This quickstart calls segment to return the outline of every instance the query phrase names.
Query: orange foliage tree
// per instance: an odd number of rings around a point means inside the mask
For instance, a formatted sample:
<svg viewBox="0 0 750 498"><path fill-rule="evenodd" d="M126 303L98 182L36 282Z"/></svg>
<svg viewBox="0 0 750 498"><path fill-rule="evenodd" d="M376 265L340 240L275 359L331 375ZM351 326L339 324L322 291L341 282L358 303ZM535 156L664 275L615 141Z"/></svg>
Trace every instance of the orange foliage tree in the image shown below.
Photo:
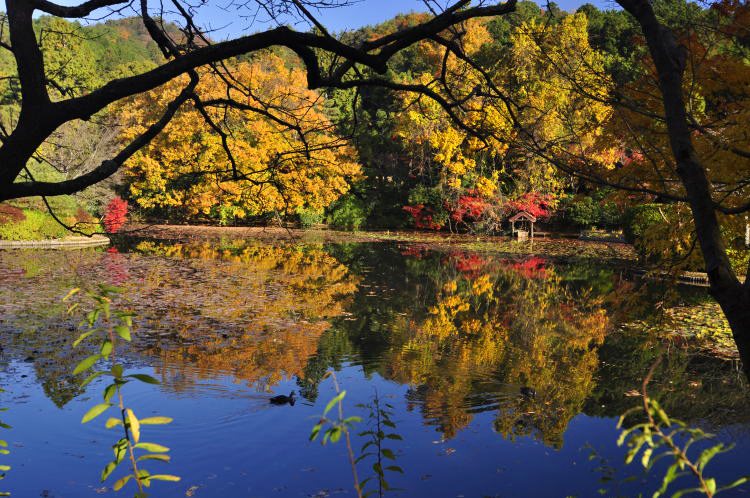
<svg viewBox="0 0 750 498"><path fill-rule="evenodd" d="M334 134L333 125L324 112L324 99L318 92L307 89L304 70L287 67L280 56L265 54L252 62L239 63L230 71L237 84L253 91L245 98L246 108L226 107L227 99L243 100L238 91L227 93L221 78L213 74L206 75L197 89L203 104L179 112L172 120L166 131L130 159L125 170L130 182L130 194L141 207L177 207L192 215L212 215L220 218L254 216L275 212L293 213L302 208L319 209L329 204L349 189L349 182L361 175L354 150ZM143 126L161 106L179 93L182 81L176 80L161 88L141 95L120 107L120 115L127 124L122 138L125 142L143 132Z"/></svg>

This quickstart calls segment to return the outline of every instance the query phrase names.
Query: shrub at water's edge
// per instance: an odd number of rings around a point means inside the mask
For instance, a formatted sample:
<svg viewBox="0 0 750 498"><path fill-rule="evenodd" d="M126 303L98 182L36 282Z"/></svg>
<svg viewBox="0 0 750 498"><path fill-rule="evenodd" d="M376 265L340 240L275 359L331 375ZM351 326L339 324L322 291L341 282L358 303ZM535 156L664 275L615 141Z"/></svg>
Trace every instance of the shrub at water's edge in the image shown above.
<svg viewBox="0 0 750 498"><path fill-rule="evenodd" d="M23 210L24 219L20 221L7 223L0 225L0 239L17 241L22 240L40 240L62 238L67 235L67 231L60 225L48 214L40 211L30 210Z"/></svg>

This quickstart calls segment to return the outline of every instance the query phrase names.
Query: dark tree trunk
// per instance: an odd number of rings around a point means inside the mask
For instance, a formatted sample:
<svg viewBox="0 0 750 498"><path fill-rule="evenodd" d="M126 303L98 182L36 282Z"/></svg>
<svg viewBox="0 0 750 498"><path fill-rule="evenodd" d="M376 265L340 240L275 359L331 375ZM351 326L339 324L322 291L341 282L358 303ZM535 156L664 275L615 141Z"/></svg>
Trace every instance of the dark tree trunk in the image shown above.
<svg viewBox="0 0 750 498"><path fill-rule="evenodd" d="M740 286L735 292L724 295L714 296L719 303L730 325L733 335L734 340L738 349L746 376L750 379L750 294L745 286Z"/></svg>
<svg viewBox="0 0 750 498"><path fill-rule="evenodd" d="M664 107L664 116L669 138L670 146L676 165L676 171L685 189L694 220L697 237L702 251L710 284L710 292L720 305L730 325L746 374L750 379L750 269L744 285L740 283L732 268L721 232L709 181L704 167L693 145L683 91L683 74L686 68L687 48L678 44L672 32L659 22L648 0L617 0L640 24L656 69Z"/></svg>

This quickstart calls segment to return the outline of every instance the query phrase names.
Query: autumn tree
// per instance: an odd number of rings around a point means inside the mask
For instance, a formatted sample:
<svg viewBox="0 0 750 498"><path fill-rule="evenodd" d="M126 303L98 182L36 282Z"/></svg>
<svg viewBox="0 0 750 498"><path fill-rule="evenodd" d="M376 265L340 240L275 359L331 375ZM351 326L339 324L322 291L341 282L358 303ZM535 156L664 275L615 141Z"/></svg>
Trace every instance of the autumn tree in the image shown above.
<svg viewBox="0 0 750 498"><path fill-rule="evenodd" d="M747 48L748 6L740 2L714 2L708 10L680 1L649 2L644 0L620 0L638 35L630 38L634 65L625 72L613 75L611 67L589 64L581 53L561 51L544 43L549 27L532 38L539 61L558 72L567 89L574 91L583 102L610 107L613 111L595 123L601 128L595 142L573 138L566 147L560 147L557 136L541 137L523 121L523 106L500 86L487 86L512 116L521 143L531 152L584 181L617 189L631 197L631 203L656 202L663 206L663 223L678 228L661 237L662 244L682 244L684 257L698 250L709 278L711 292L721 306L731 326L746 372L750 373L750 271L746 261L739 267L729 259L744 214L750 210L748 179L747 107L749 102L745 91L750 73L746 60ZM744 284L738 276L738 271L746 274Z"/></svg>
<svg viewBox="0 0 750 498"><path fill-rule="evenodd" d="M15 69L14 74L2 75L17 79L20 92L20 111L12 129L3 129L0 153L0 200L38 195L49 196L78 192L111 176L131 157L164 129L183 105L190 103L199 109L204 105L196 91L204 74L212 71L226 86L244 95L242 100L228 99L218 105L222 108L244 108L253 90L237 83L231 70L223 61L271 47L287 47L305 67L308 88L354 88L360 86L391 85L377 75L387 72L389 61L402 50L450 27L476 17L501 15L514 10L515 0L502 4L480 4L470 7L470 0L458 0L418 25L355 45L348 44L331 35L309 9L333 8L348 4L348 0L286 0L233 2L240 18L257 18L253 13L260 12L277 27L229 40L214 42L200 26L197 7L181 0L174 0L170 3L126 0L89 0L75 6L63 6L48 0L7 0L6 22L8 35L1 38L0 50L11 53ZM149 35L164 56L164 62L140 74L109 80L77 94L55 93L55 82L33 27L34 14L43 13L55 18L98 19L124 12L136 12ZM37 182L25 170L28 161L49 137L67 122L90 119L113 103L157 88L183 75L187 77L179 92L168 103L164 103L160 114L117 153L85 173L59 182ZM271 115L274 120L294 131L294 125L269 108L256 109ZM168 16L180 24L180 37L168 32L163 21ZM295 21L305 22L316 29L306 32L295 31L284 24ZM236 180L241 177L235 168L230 168L227 179ZM360 67L373 69L375 76L363 76ZM225 147L227 165L233 161L231 148ZM421 84L402 89L427 92Z"/></svg>
<svg viewBox="0 0 750 498"><path fill-rule="evenodd" d="M746 373L750 374L750 265L745 270L745 282L741 283L727 255L727 242L722 233L721 217L736 216L750 210L747 187L749 153L746 133L732 130L733 125L743 128L743 119L747 117L747 100L742 89L750 74L747 65L738 61L739 54L731 54L730 49L746 51L745 34L748 24L748 7L746 3L720 2L714 4L719 21L712 33L723 42L695 52L690 25L685 37L668 28L658 17L651 3L641 0L620 0L621 5L636 19L642 30L653 66L661 102L652 119L660 124L668 139L668 154L665 158L666 170L679 182L676 191L659 192L689 205L710 283L710 291L719 303L730 324ZM691 104L691 83L695 73L689 70L704 52L708 65L715 67L711 78L716 86L709 89L708 109L714 112L703 118Z"/></svg>
<svg viewBox="0 0 750 498"><path fill-rule="evenodd" d="M317 92L306 88L304 72L298 68L288 68L280 57L272 54L261 54L252 62L239 63L232 71L237 85L253 89L245 104L247 110L233 108L221 111L213 104L231 99L241 101L242 95L231 89L228 94L222 80L214 74L207 74L195 90L205 107L185 108L178 112L162 133L129 160L124 171L131 197L142 207L177 207L187 216L212 214L221 218L255 216L267 213L294 213L301 208L322 209L348 190L349 184L361 175L355 152L334 133L334 125L324 113L324 97ZM178 79L157 90L143 94L118 106L120 122L129 124L122 135L124 140L131 140L143 132L143 123L153 120L156 111L177 95L183 82ZM269 115L248 110L270 107L296 128L292 131ZM226 150L231 151L232 162L225 166Z"/></svg>
<svg viewBox="0 0 750 498"><path fill-rule="evenodd" d="M400 115L401 123L399 134L415 154L428 157L411 170L441 195L431 206L431 218L436 219L439 208L445 205L452 211L431 226L443 225L445 219L459 223L468 218L486 223L493 230L508 216L515 205L524 204L531 198L537 198L554 207L554 195L574 186L569 175L556 169L554 160L560 156L592 156L612 165L614 148L598 150L603 123L612 113L611 105L582 98L577 86L583 84L605 94L611 85L604 75L605 57L589 45L587 33L587 18L583 13L570 16L557 15L551 23L542 16L522 20L506 32L507 46L489 37L489 28L477 21L469 36L453 41L446 39L432 45L425 58L434 60L431 71L416 76L437 93L461 101L461 105L448 114L433 100L404 93L405 109ZM426 225L423 210L415 214L418 225ZM412 204L427 205L422 196L413 195ZM448 54L439 58L439 47L448 47ZM570 82L569 74L578 75L579 81ZM499 205L504 206L496 214L492 208Z"/></svg>

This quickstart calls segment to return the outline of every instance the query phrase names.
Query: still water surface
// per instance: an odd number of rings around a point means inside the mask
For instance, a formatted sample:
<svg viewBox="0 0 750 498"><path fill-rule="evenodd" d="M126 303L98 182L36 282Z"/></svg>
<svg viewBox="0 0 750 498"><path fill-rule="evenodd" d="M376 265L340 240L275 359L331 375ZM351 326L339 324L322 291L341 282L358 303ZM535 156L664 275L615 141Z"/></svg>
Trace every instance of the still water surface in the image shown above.
<svg viewBox="0 0 750 498"><path fill-rule="evenodd" d="M432 250L426 246L385 243L271 245L239 239L183 242L130 239L107 251L0 251L0 377L2 421L13 427L0 435L10 443L11 455L0 455L0 463L12 466L0 488L16 496L83 497L114 493L110 488L124 468L103 484L97 479L119 434L104 428L105 416L82 426L79 421L89 407L101 401L101 382L81 389L70 371L88 353L70 348L77 321L65 317L61 298L72 287L106 283L125 287L128 300L119 306L138 312L134 343L124 352L129 370L152 374L162 385L129 384L124 390L126 401L140 417L163 415L176 419L171 425L144 428L143 438L171 447L172 463L148 465L152 472L181 475L181 483L153 483L152 497L354 496L344 444L308 443L311 428L335 392L328 370L333 370L346 393L345 415L367 416L359 404L371 404L374 393L394 407L395 431L404 439L387 441L404 473L386 473L397 496L551 496L648 496L659 487L661 467L644 476L637 464L623 466L625 450L617 447L616 417L639 402L633 391L657 356L669 350L649 390L671 414L703 427L738 447L711 462L708 473L722 484L750 472L749 413L745 383L733 363L698 355L656 336L619 327L622 322L645 318L662 293L643 292L612 263L590 260L558 262L541 256L495 256L460 250ZM295 406L272 406L269 397L294 390L299 394ZM372 476L372 458L359 464L360 478ZM678 299L700 303L706 296L689 291ZM750 489L740 487L724 496L745 496ZM522 388L533 388L535 396L522 396ZM355 451L367 440L354 436Z"/></svg>

